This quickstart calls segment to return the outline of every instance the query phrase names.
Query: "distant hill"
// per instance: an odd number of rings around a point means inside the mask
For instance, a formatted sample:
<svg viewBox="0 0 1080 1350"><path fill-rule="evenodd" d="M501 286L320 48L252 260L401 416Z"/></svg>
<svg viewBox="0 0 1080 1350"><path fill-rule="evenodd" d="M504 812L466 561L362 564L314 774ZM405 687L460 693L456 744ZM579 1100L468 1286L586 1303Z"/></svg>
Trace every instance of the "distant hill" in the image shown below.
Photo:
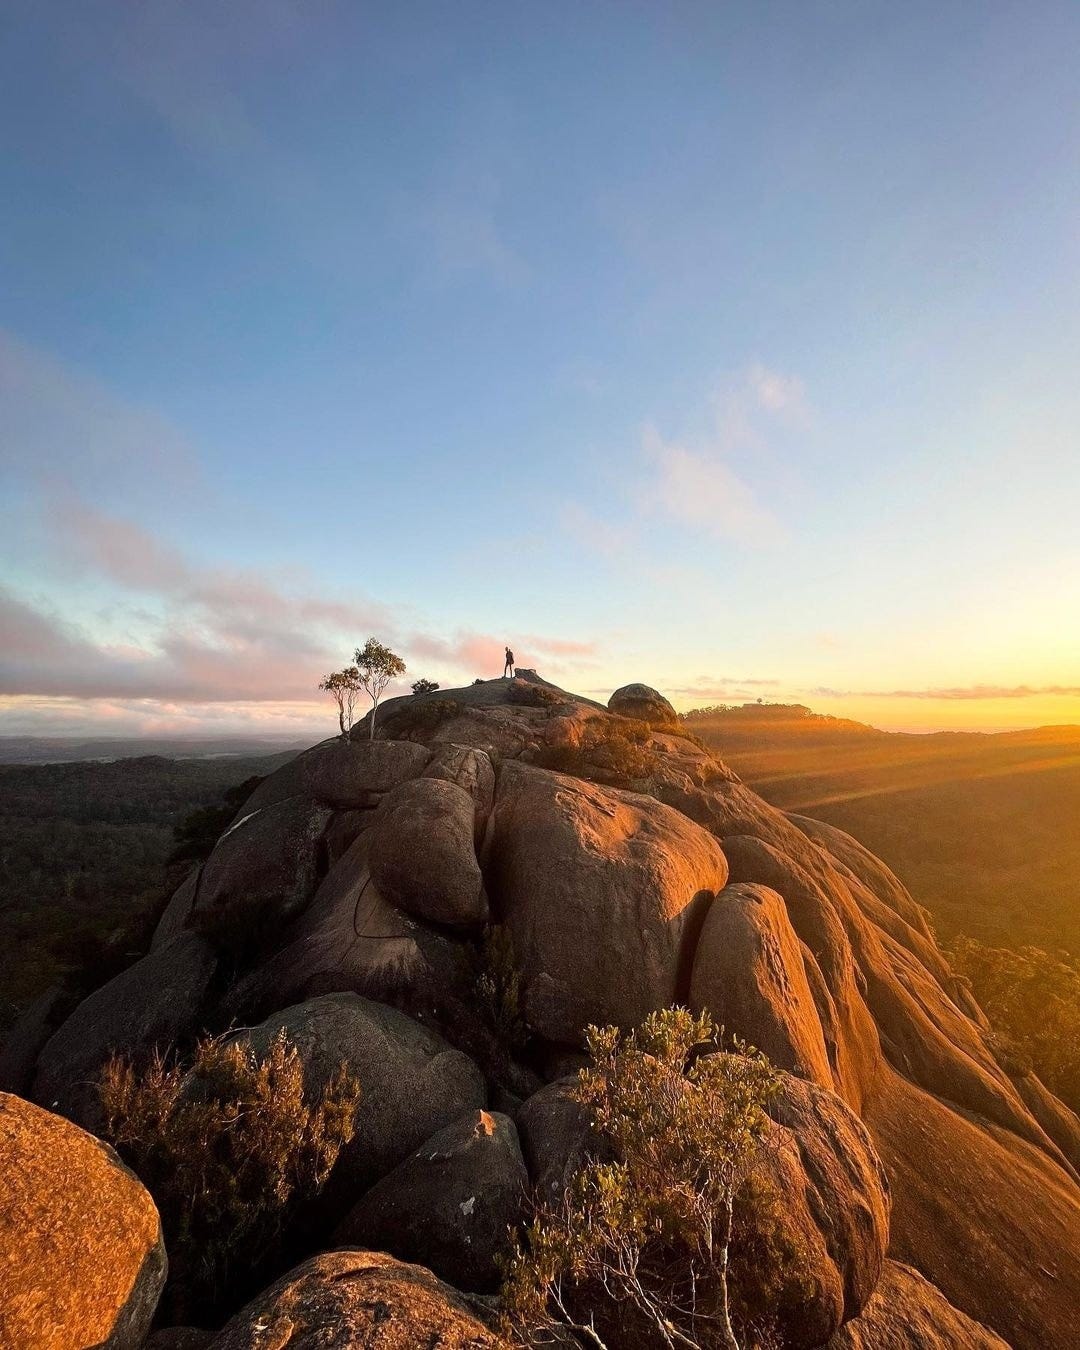
<svg viewBox="0 0 1080 1350"><path fill-rule="evenodd" d="M209 738L155 738L151 737L115 738L0 736L0 764L27 764L62 763L94 760L101 762L147 756L162 756L174 759L207 759L219 757L254 756L301 750L311 743L311 738L256 737L244 736Z"/></svg>
<svg viewBox="0 0 1080 1350"><path fill-rule="evenodd" d="M128 960L173 888L165 864L174 846L174 827L191 812L217 804L226 791L255 776L266 775L293 757L293 750L269 755L177 759L147 755L105 763L91 762L0 766L0 1028L7 1013L66 975L77 978L81 966Z"/></svg>
<svg viewBox="0 0 1080 1350"><path fill-rule="evenodd" d="M884 859L930 911L944 939L962 931L996 944L1060 947L1080 954L1080 726L1063 726L1008 733L891 733L850 721L818 715L801 705L748 705L736 708L711 708L686 715L686 724L770 803L841 826Z"/></svg>

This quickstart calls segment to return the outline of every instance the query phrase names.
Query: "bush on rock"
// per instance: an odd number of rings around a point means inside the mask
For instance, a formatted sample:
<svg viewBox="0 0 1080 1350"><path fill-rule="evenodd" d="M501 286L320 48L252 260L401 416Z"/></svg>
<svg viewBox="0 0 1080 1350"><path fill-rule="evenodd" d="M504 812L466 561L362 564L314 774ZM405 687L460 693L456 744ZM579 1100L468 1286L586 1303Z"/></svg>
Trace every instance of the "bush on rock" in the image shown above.
<svg viewBox="0 0 1080 1350"><path fill-rule="evenodd" d="M740 1210L750 1200L764 1205L765 1195L747 1188L770 1129L766 1108L778 1090L779 1078L763 1055L748 1050L720 1051L716 1029L707 1015L695 1018L680 1008L650 1014L637 1030L626 1034L613 1027L588 1029L588 1047L594 1063L580 1075L575 1098L590 1111L599 1148L587 1157L560 1202L538 1205L523 1248L509 1266L503 1295L507 1325L523 1342L571 1336L594 1346L718 1346L739 1350L757 1302L735 1259ZM757 1246L754 1262L779 1255Z"/></svg>
<svg viewBox="0 0 1080 1350"><path fill-rule="evenodd" d="M262 1274L278 1252L288 1221L301 1201L322 1189L343 1146L352 1139L360 1092L358 1082L343 1068L318 1094L306 1094L301 1056L284 1034L276 1036L266 1056L258 1058L248 1042L205 1039L197 1047L190 1068L157 1055L141 1070L126 1058L112 1058L102 1072L100 1092L108 1136L146 1184L160 1210L170 1256L174 1313L181 1315L234 1295L233 1279L247 1287L250 1276Z"/></svg>

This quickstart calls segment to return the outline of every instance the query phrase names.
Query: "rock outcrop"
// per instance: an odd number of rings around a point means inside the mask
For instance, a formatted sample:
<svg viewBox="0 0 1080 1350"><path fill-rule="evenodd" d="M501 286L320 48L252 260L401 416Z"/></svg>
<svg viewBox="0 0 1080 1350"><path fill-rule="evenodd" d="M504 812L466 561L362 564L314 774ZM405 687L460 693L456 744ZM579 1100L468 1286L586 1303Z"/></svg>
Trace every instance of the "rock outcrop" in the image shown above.
<svg viewBox="0 0 1080 1350"><path fill-rule="evenodd" d="M369 722L304 754L263 781L204 865L185 880L163 917L151 954L85 1001L51 1034L38 1058L33 1093L78 1117L93 1108L94 1077L105 1055L237 1026L261 1052L281 1028L298 1044L312 1089L346 1062L362 1083L357 1136L337 1166L326 1232L417 1256L462 1285L491 1287L496 1227L510 1212L525 1173L540 1200L556 1201L591 1143L588 1117L569 1095L588 1023L636 1024L650 1011L679 1002L706 1009L731 1032L764 1049L783 1072L767 1153L784 1246L804 1253L809 1282L781 1290L773 1313L788 1347L990 1347L1005 1342L1019 1350L1072 1344L1080 1298L1080 1123L1036 1080L1000 1063L985 1017L938 949L924 912L887 867L838 829L773 809L681 730L670 704L647 686L625 686L606 708L531 677L388 701L369 740ZM373 1252L348 1250L317 1256L269 1289L215 1338L214 1346L490 1346L499 1343L471 1304L427 1272ZM504 945L479 942L486 920Z"/></svg>
<svg viewBox="0 0 1080 1350"><path fill-rule="evenodd" d="M0 1346L13 1350L138 1350L145 1340L164 1283L167 1267L158 1214L148 1193L108 1147L65 1120L9 1094L0 1094L0 1154L4 1173L0 1189Z"/></svg>
<svg viewBox="0 0 1080 1350"><path fill-rule="evenodd" d="M847 1323L828 1343L828 1350L1008 1350L1007 1343L990 1330L953 1307L940 1292L913 1268L894 1261L887 1261L871 1298L857 1318Z"/></svg>

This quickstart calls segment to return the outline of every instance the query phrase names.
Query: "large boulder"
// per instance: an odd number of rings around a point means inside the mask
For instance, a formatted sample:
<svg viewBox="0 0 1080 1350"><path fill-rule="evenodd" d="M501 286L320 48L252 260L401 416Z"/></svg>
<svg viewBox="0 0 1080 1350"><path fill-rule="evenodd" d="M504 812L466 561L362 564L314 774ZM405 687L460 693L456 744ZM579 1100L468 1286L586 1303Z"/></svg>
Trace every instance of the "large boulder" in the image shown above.
<svg viewBox="0 0 1080 1350"><path fill-rule="evenodd" d="M155 1047L170 1046L200 1029L201 1016L217 961L212 947L196 933L183 933L151 952L83 1000L44 1045L39 1057L32 1092L33 1099L96 1131L101 1121L96 1082L100 1069L113 1052L136 1056Z"/></svg>
<svg viewBox="0 0 1080 1350"><path fill-rule="evenodd" d="M430 756L425 747L408 742L335 737L320 743L299 755L267 777L256 789L241 811L241 817L292 797L305 797L336 810L373 807L384 792L420 773Z"/></svg>
<svg viewBox="0 0 1080 1350"><path fill-rule="evenodd" d="M495 774L490 757L484 752L470 746L446 743L435 746L430 760L423 772L423 777L447 780L466 790L473 800L476 843L481 841L494 802Z"/></svg>
<svg viewBox="0 0 1080 1350"><path fill-rule="evenodd" d="M696 951L690 985L690 1006L696 1013L707 1009L719 1025L765 1053L776 1066L812 1080L830 1089L834 1086L820 1020L808 982L800 942L790 924L783 898L767 887L750 883L735 883L722 890L708 911Z"/></svg>
<svg viewBox="0 0 1080 1350"><path fill-rule="evenodd" d="M290 929L291 942L238 980L218 1007L219 1020L248 1022L261 1019L269 1010L329 993L352 992L414 1012L435 1015L448 1002L473 1003L476 961L464 942L427 926L386 901L372 879L367 855L373 831L365 830L331 868L307 910Z"/></svg>
<svg viewBox="0 0 1080 1350"><path fill-rule="evenodd" d="M340 1249L315 1256L281 1278L234 1316L211 1342L210 1350L385 1350L502 1350L506 1343L489 1330L478 1314L480 1307L421 1267L402 1263L385 1253Z"/></svg>
<svg viewBox="0 0 1080 1350"><path fill-rule="evenodd" d="M953 1307L941 1292L912 1267L892 1260L886 1262L872 1296L858 1317L846 1323L829 1341L827 1350L1008 1350L1008 1344L988 1328Z"/></svg>
<svg viewBox="0 0 1080 1350"><path fill-rule="evenodd" d="M334 1178L336 1193L352 1200L443 1127L469 1111L486 1106L486 1087L481 1073L471 1059L400 1011L349 992L319 997L278 1012L241 1034L260 1056L267 1054L275 1036L282 1030L301 1053L307 1091L319 1093L344 1064L360 1083L361 1098L356 1120L356 1136L340 1157Z"/></svg>
<svg viewBox="0 0 1080 1350"><path fill-rule="evenodd" d="M513 1122L506 1115L480 1110L469 1113L437 1133L372 1188L349 1213L334 1236L339 1245L371 1247L426 1266L458 1288L476 1292L495 1291L500 1281L500 1258L507 1258L513 1251L512 1231L524 1221L529 1180Z"/></svg>
<svg viewBox="0 0 1080 1350"><path fill-rule="evenodd" d="M487 900L475 851L473 799L465 788L440 778L420 778L395 787L382 801L373 826L369 852L369 864L374 885L387 900L415 917L449 927L479 927L488 917Z"/></svg>
<svg viewBox="0 0 1080 1350"><path fill-rule="evenodd" d="M500 767L496 795L494 837L484 868L499 915L509 930L524 986L524 1012L529 1025L543 1036L568 1045L579 1044L588 1023L634 1026L649 1012L686 998L694 945L709 902L727 881L727 863L716 839L678 813L648 797L605 788L511 761Z"/></svg>
<svg viewBox="0 0 1080 1350"><path fill-rule="evenodd" d="M0 1157L3 1161L3 1181L0 1187L0 1344L9 1350L137 1350L145 1340L165 1280L167 1265L158 1213L148 1192L107 1146L69 1122L16 1097L0 1093Z"/></svg>
<svg viewBox="0 0 1080 1350"><path fill-rule="evenodd" d="M320 844L332 812L307 797L296 796L247 812L221 837L202 870L188 924L230 945L254 946L275 933L277 927L302 912L316 891L323 865Z"/></svg>
<svg viewBox="0 0 1080 1350"><path fill-rule="evenodd" d="M671 730L678 727L678 716L672 704L654 688L639 682L618 688L608 700L608 709L615 715L643 722L658 729Z"/></svg>

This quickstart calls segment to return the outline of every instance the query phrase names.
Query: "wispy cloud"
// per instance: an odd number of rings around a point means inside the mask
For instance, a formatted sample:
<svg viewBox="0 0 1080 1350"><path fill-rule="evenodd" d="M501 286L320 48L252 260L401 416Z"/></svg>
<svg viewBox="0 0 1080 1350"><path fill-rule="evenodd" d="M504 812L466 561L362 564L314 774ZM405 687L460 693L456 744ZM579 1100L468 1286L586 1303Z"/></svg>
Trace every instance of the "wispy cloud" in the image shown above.
<svg viewBox="0 0 1080 1350"><path fill-rule="evenodd" d="M706 434L675 439L650 422L641 429L639 447L628 472L622 469L613 507L602 518L578 500L564 503L559 517L563 529L589 550L612 560L637 557L642 533L649 521L673 524L705 539L732 541L751 547L767 547L784 539L786 532L781 520L753 481L775 429L804 430L812 424L812 411L801 379L756 363L718 382L707 398Z"/></svg>
<svg viewBox="0 0 1080 1350"><path fill-rule="evenodd" d="M105 641L55 607L0 588L0 694L7 702L5 721L11 718L11 700L21 700L21 718L29 716L27 701L54 700L99 701L105 719L110 705L139 703L144 720L158 713L176 719L183 709L225 707L265 703L269 717L286 715L269 709L295 705L289 716L316 719L318 677L348 660L353 644L373 631L403 652L413 668L426 661L426 674L442 681L498 674L503 665L503 636L461 631L451 637L405 629L390 609L370 599L343 601L254 569L222 569L198 564L138 524L106 514L70 496L51 515L54 551L84 578L104 580L120 593L136 597L144 607L136 622L137 637L123 642ZM594 663L595 645L566 637L527 633L509 635L520 665L533 665L555 673Z"/></svg>

